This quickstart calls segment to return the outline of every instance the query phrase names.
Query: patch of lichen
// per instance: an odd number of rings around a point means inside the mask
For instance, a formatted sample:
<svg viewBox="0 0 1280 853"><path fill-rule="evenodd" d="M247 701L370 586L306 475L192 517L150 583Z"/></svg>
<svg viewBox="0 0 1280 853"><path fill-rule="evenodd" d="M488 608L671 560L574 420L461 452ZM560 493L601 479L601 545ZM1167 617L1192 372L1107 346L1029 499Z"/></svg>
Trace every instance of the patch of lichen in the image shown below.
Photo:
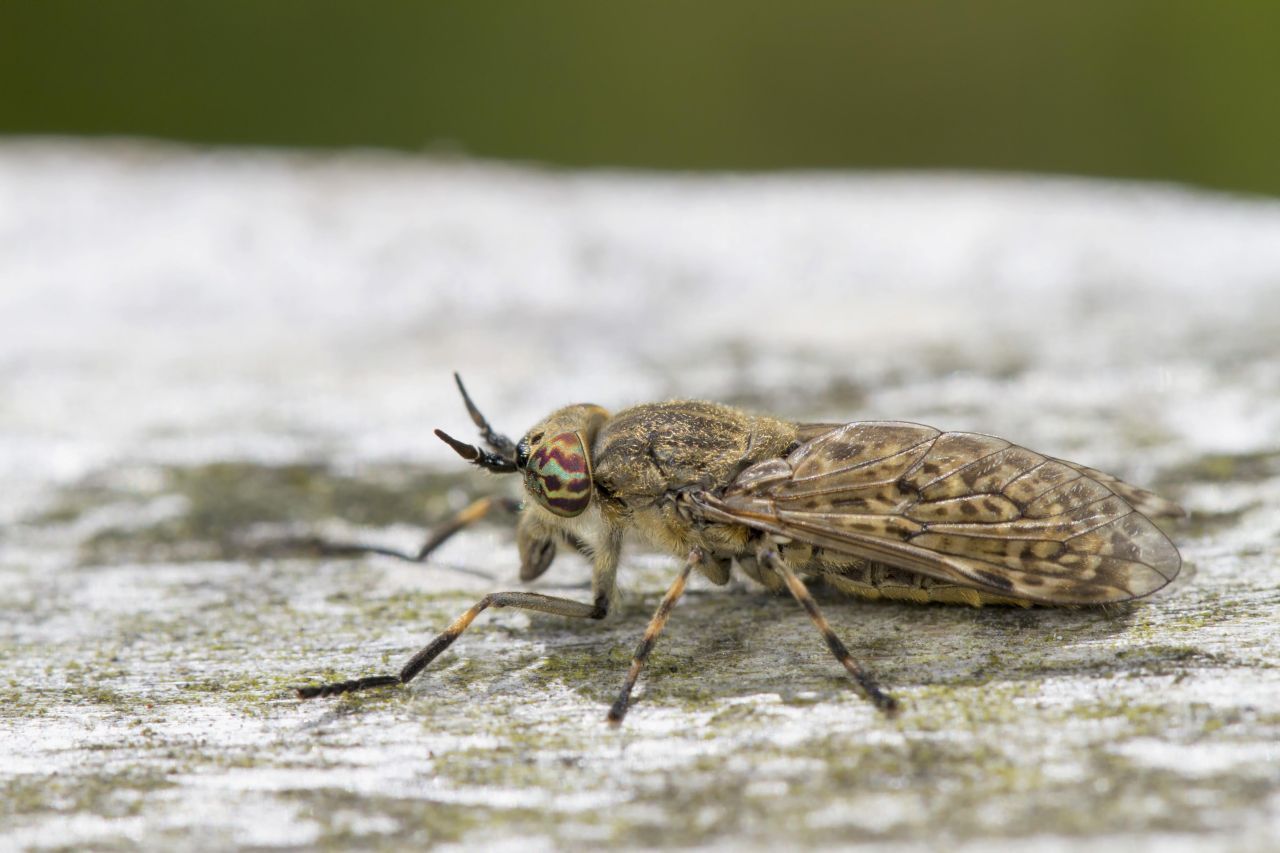
<svg viewBox="0 0 1280 853"><path fill-rule="evenodd" d="M25 687L21 686L14 680L10 680L5 686L0 687L0 719L13 718L28 718L46 716L60 699L59 692L54 689Z"/></svg>
<svg viewBox="0 0 1280 853"><path fill-rule="evenodd" d="M1199 539L1234 528L1248 514L1257 510L1261 506L1261 502L1252 502L1246 506L1220 511L1213 511L1197 508L1193 508L1185 519L1181 520L1171 534L1182 540Z"/></svg>
<svg viewBox="0 0 1280 853"><path fill-rule="evenodd" d="M715 739L728 747L692 757L681 745L697 732L676 736L670 763L638 767L626 761L626 731L581 731L581 724L549 719L514 727L507 716L473 715L470 729L496 738L496 744L445 751L427 756L422 769L446 791L505 791L518 802L540 801L541 807L455 807L452 796L407 800L328 790L289 792L324 826L323 845L368 844L374 839L351 828L350 815L382 818L395 828L377 833L376 842L389 845L450 840L471 843L533 835L567 847L582 838L623 846L685 846L731 837L746 845L784 838L797 845L936 840L940 833L954 840L990 837L1025 838L1051 834L1080 837L1131 831L1202 831L1220 814L1257 807L1266 799L1266 784L1229 775L1194 778L1133 762L1113 752L1126 738L1162 736L1184 742L1240 723L1206 706L1194 708L1114 701L1061 707L1039 703L1034 685L1016 684L927 690L913 694L914 706L897 724L869 716L878 738L858 726L829 732L816 725L812 737L780 744L770 737L780 710L736 703L712 718ZM609 809L584 812L557 808L562 796L599 790L605 756L584 748L585 739L615 737L620 747L609 791L621 801ZM1095 721L1112 725L1094 738L1068 747L1032 737L1037 730L1065 731ZM919 725L942 709L950 710L936 729ZM1048 772L1055 760L1073 767L1070 773ZM322 806L334 818L315 815Z"/></svg>
<svg viewBox="0 0 1280 853"><path fill-rule="evenodd" d="M464 610L474 604L476 596L451 590L437 593L417 590L405 590L384 595L352 597L351 603L355 606L341 617L353 628L367 630L386 625L418 625L429 626L436 622L441 630ZM341 599L330 597L330 603L342 603Z"/></svg>
<svg viewBox="0 0 1280 853"><path fill-rule="evenodd" d="M503 743L491 748L455 750L441 755L433 759L433 772L439 777L448 779L453 785L556 790L565 788L572 776L582 776L574 748L581 744L558 737L547 728L533 732L525 731L504 736Z"/></svg>
<svg viewBox="0 0 1280 853"><path fill-rule="evenodd" d="M815 691L828 695L850 691L849 683L816 632L806 633L794 655L798 666L779 673L771 663L761 663L762 655L769 651L770 635L795 624L812 631L804 614L786 601L763 593L734 594L716 591L687 597L673 614L671 622L645 663L635 701L675 707L688 711L712 710L720 699L778 690L780 679L785 679L784 693ZM549 643L547 653L533 672L536 678L553 681L600 705L613 702L648 620L646 614L658 603L657 595L628 605L626 615L601 633L581 627L582 639Z"/></svg>
<svg viewBox="0 0 1280 853"><path fill-rule="evenodd" d="M728 754L706 755L670 774L648 774L645 778L629 780L635 796L630 804L615 811L614 844L666 846L706 843L728 835L749 844L785 837L793 846L926 837L947 819L946 803L981 779L986 790L1018 787L1034 783L1034 770L1025 770L989 747L972 748L927 738L873 743L851 732L819 733L803 742L777 746L762 729L757 736L748 735ZM885 820L882 797L897 795L905 789L931 793L899 820ZM828 821L813 821L817 814L828 815Z"/></svg>
<svg viewBox="0 0 1280 853"><path fill-rule="evenodd" d="M325 787L312 789L296 789L282 792L281 797L298 808L300 817L314 822L321 827L320 837L307 845L313 849L342 850L373 845L395 849L414 848L461 842L478 843L489 837L511 838L544 836L554 833L558 816L551 810L532 808L506 808L435 801L428 798L404 798L381 795L363 795L342 789ZM371 817L377 817L388 828L375 831L359 830L356 820L367 825Z"/></svg>
<svg viewBox="0 0 1280 853"><path fill-rule="evenodd" d="M977 683L966 681L944 684L932 684L914 689L901 697L905 710L899 725L902 730L923 732L972 731L998 725L1010 725L1022 717L1020 700L1032 698L1038 693L1037 683L1027 681L1011 681Z"/></svg>
<svg viewBox="0 0 1280 853"><path fill-rule="evenodd" d="M631 658L630 651L623 646L606 643L588 645L578 644L550 649L531 672L534 683L553 682L573 690L589 700L600 703L613 700Z"/></svg>
<svg viewBox="0 0 1280 853"><path fill-rule="evenodd" d="M179 699L199 703L210 701L235 702L260 702L271 699L293 698L302 679L295 675L274 673L270 674L241 674L222 677L208 676L178 683ZM337 673L331 670L318 673L317 680L337 678Z"/></svg>
<svg viewBox="0 0 1280 853"><path fill-rule="evenodd" d="M398 523L426 525L429 519L444 517L450 510L449 492L456 491L477 498L484 483L466 472L441 473L424 469L381 467L343 474L323 465L294 464L276 466L243 462L224 462L196 466L159 468L159 487L141 493L99 476L67 490L59 500L29 521L34 524L70 523L99 507L172 495L183 499L181 512L140 527L132 525L100 529L80 545L84 562L133 562L226 559L253 555L245 537L252 527L267 523L311 524L328 519L342 519L354 524L382 526ZM273 556L284 552L284 544L275 547L255 546Z"/></svg>
<svg viewBox="0 0 1280 853"><path fill-rule="evenodd" d="M1280 476L1280 451L1266 451L1262 452L1232 454L1218 453L1206 454L1165 470L1157 479L1156 486L1160 488L1174 487L1191 483L1255 483Z"/></svg>
<svg viewBox="0 0 1280 853"><path fill-rule="evenodd" d="M109 818L117 818L135 815L140 812L150 794L174 787L175 783L163 772L141 767L134 767L117 772L105 771L83 774L36 774L13 777L0 782L0 814L9 817L53 812L65 814L91 814Z"/></svg>
<svg viewBox="0 0 1280 853"><path fill-rule="evenodd" d="M1026 742L1027 732L1041 725L1062 725L1057 713L1019 702L1013 713L994 716L969 705L939 732L973 731L962 739L919 732L910 716L902 723L903 738L870 742L855 732L824 734L782 747L751 738L735 753L706 758L661 789L642 794L637 802L653 804L665 817L661 824L627 828L628 841L667 844L691 843L722 835L763 840L783 834L797 844L848 843L861 840L936 840L939 833L958 839L986 837L1027 837L1048 834L1082 836L1131 831L1196 831L1208 828L1216 818L1202 807L1210 801L1231 809L1253 809L1266 801L1266 780L1232 778L1232 774L1198 779L1124 760L1110 751L1118 738L1149 735L1169 725L1168 711L1160 706L1117 705L1095 710L1100 718L1120 720L1123 731L1084 748L1084 779L1047 774L1045 758L1054 752L1052 743ZM883 814L885 797L899 802L899 808ZM998 704L1004 697L982 694L984 705ZM827 819L813 823L816 813Z"/></svg>
<svg viewBox="0 0 1280 853"><path fill-rule="evenodd" d="M319 848L387 847L533 838L555 846L676 846L736 842L745 846L955 841L1158 831L1199 832L1266 806L1266 789L1246 766L1204 776L1141 764L1123 750L1131 739L1180 745L1269 742L1280 730L1277 720L1165 700L1142 679L1161 685L1204 669L1240 669L1235 653L1196 645L1204 629L1266 614L1272 601L1199 593L1119 612L948 608L858 602L821 594L822 607L849 647L907 705L899 720L885 720L862 701L794 602L757 591L695 589L681 602L641 678L630 727L611 731L602 722L663 586L646 580L618 614L600 623L490 610L411 686L307 702L293 700L293 686L395 671L410 654L475 600L474 592L376 592L377 567L353 566L325 575L307 561L281 561L269 572L229 572L197 580L199 608L127 616L107 647L73 666L71 645L58 648L54 710L109 722L89 749L100 767L163 767L143 773L164 782L178 772L363 767L369 750L381 750L399 773L405 750L421 749L420 796L397 797L358 786L255 794L299 809L299 818L320 825ZM258 734L204 741L171 734L194 712ZM64 813L74 796L50 803L20 777L7 783L21 814ZM88 813L136 814L152 795L125 791L114 799L84 799ZM32 699L26 674L0 693L15 708ZM644 734L655 720L681 720L662 741ZM323 584L303 607L292 594L307 583ZM612 805L584 809L563 805L578 796ZM1060 695L1100 697L1095 701L1053 701ZM203 594L206 583L226 590L225 598ZM389 736L389 722L410 733ZM114 769L95 772L108 785Z"/></svg>
<svg viewBox="0 0 1280 853"><path fill-rule="evenodd" d="M1225 717L1168 711L1158 704L1114 702L1058 707L1038 705L1041 680L953 682L901 689L909 705L901 720L887 721L865 711L800 615L767 596L758 611L743 598L693 597L686 626L655 651L638 715L653 706L717 710L711 726L675 736L668 767L638 766L627 760L626 731L612 735L599 720L544 718L515 724L509 709L510 695L537 697L540 684L566 687L599 705L600 716L618 684L652 601L644 600L599 634L582 635L594 625L533 616L527 633L548 644L547 655L463 641L411 690L380 691L305 705L275 706L274 714L323 720L346 743L362 731L371 739L389 710L422 719L423 730L492 738L495 744L423 753L422 774L442 796L399 797L330 788L272 793L322 829L313 846L328 849L542 838L556 845L676 846L706 844L730 837L745 845L776 843L781 836L798 845L989 838L1027 838L1048 833L1080 837L1127 831L1200 831L1212 824L1214 809L1254 809L1264 801L1258 785L1229 778L1190 779L1112 756L1115 746L1132 737L1192 738L1194 730L1215 734L1238 724ZM809 705L845 704L867 723L831 731L815 726L811 737L779 744L769 737L781 716L804 708L723 704L720 699L781 681L819 688ZM763 640L741 635L735 617L726 614L730 644L719 651L712 618L723 609L770 615L797 645L815 640L794 671L757 673ZM185 692L201 702L261 701L291 677L208 676L193 681ZM1089 776L1059 779L1045 772L1055 744L1030 739L1035 731L1058 732L1097 720L1098 737L1071 747ZM308 767L276 746L263 756L194 746L180 756L190 767ZM989 654L1009 640L1003 629L988 634L984 664L993 674L1016 665L1019 653ZM617 806L583 811L559 807L560 797L607 792L620 798ZM1050 646L1061 631L1090 632L1084 621L1050 619L1036 640ZM710 754L686 758L689 741L708 738L725 744ZM467 633L472 642L507 631L505 624L488 622ZM590 745L607 736L620 746L612 760ZM483 792L503 792L520 806L501 807L499 794L476 806ZM840 619L883 614L855 603ZM884 608L894 619L926 610ZM687 677L713 685L703 692L681 682ZM321 680L363 674L317 671ZM1031 623L1004 626L1024 638ZM1156 651L1157 658L1184 654L1176 648ZM123 796L115 808L142 806ZM962 626L946 615L938 626ZM918 640L935 639L936 626Z"/></svg>

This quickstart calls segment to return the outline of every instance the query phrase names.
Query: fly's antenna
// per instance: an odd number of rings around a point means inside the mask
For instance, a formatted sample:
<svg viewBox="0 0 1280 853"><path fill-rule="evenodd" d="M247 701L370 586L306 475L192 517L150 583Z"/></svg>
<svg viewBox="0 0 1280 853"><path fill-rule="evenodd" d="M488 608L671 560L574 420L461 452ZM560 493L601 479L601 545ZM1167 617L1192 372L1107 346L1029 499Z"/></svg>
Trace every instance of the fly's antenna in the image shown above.
<svg viewBox="0 0 1280 853"><path fill-rule="evenodd" d="M471 399L458 373L454 372L454 376L456 384L473 423L480 429L482 437L489 446L501 456L510 459L515 459L515 443L508 437L495 431ZM450 439L445 439L456 451L458 448Z"/></svg>
<svg viewBox="0 0 1280 853"><path fill-rule="evenodd" d="M439 429L435 429L435 435L447 444L464 459L494 473L509 473L518 470L513 460L460 441Z"/></svg>

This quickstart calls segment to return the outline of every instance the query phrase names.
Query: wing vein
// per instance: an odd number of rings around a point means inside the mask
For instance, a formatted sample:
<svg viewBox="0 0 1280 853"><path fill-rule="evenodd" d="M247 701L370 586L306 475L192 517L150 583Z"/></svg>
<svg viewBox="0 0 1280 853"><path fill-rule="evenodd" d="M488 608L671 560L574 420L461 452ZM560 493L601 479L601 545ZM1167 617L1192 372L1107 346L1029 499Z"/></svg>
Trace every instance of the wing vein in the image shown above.
<svg viewBox="0 0 1280 853"><path fill-rule="evenodd" d="M1013 445L1007 443L1006 447L999 448L978 458L966 463L939 476L928 483L921 486L919 490L923 492L934 485L971 467L991 457L1012 447Z"/></svg>
<svg viewBox="0 0 1280 853"><path fill-rule="evenodd" d="M876 464L882 463L915 450L922 445L936 440L937 436L933 436L892 454L876 457L841 468L837 468L799 477L793 477L791 482L803 482L847 473Z"/></svg>

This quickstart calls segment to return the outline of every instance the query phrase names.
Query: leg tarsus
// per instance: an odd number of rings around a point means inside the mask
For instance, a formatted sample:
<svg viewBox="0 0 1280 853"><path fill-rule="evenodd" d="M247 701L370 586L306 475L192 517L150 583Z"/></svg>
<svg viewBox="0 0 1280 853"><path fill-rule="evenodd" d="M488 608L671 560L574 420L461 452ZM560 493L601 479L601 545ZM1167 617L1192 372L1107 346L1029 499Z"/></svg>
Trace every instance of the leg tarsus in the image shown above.
<svg viewBox="0 0 1280 853"><path fill-rule="evenodd" d="M387 676L373 676L342 682L297 688L297 694L299 699L308 699L339 695L345 693L385 686L395 686L402 683L399 676L385 675Z"/></svg>

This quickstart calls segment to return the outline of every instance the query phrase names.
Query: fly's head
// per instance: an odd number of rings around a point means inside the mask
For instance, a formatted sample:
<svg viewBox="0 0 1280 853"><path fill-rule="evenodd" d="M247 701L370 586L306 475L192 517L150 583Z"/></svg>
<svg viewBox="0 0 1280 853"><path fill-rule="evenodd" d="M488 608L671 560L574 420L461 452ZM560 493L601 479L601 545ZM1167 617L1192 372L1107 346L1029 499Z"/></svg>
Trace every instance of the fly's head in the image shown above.
<svg viewBox="0 0 1280 853"><path fill-rule="evenodd" d="M583 514L590 504L593 488L590 447L597 432L608 417L606 410L591 404L580 404L560 409L529 431L515 446L515 466L522 474L526 492L535 503L557 516L571 518Z"/></svg>
<svg viewBox="0 0 1280 853"><path fill-rule="evenodd" d="M471 400L459 377L455 374L457 385L473 421L480 430L488 450L462 442L437 429L435 433L465 459L487 470L497 473L521 472L526 490L533 502L557 517L572 518L581 515L590 505L593 489L590 447L598 431L610 415L603 408L590 404L578 404L557 410L528 432L518 443L495 431Z"/></svg>

